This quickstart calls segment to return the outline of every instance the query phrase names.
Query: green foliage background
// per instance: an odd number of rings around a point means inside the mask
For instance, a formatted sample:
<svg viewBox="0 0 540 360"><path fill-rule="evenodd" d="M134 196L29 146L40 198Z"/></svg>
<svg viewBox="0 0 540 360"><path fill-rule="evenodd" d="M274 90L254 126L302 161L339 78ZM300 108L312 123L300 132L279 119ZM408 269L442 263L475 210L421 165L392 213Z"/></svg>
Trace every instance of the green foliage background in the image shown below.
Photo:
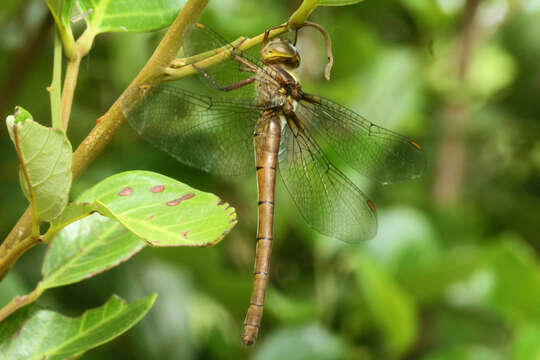
<svg viewBox="0 0 540 360"><path fill-rule="evenodd" d="M67 315L80 315L83 310L103 304L114 292L131 301L154 292L160 293L155 306L141 323L118 339L85 355L83 359L445 359L540 359L540 98L540 3L536 0L480 0L470 34L462 31L472 1L448 0L368 0L354 6L318 8L310 18L328 28L334 43L335 65L330 83L323 80L324 46L318 32L302 30L299 42L304 61L300 74L305 89L343 103L376 123L416 139L425 149L429 164L422 179L386 186L373 184L346 168L346 172L377 204L380 231L375 239L355 247L314 233L305 224L282 185L278 185L272 276L258 345L247 350L240 345L240 333L251 290L256 228L256 177L220 178L183 166L143 141L126 124L89 170L74 183L73 198L103 178L125 170L142 169L158 172L218 195L237 209L239 224L217 247L146 249L125 264L85 282L49 291L39 301ZM45 88L50 82L52 63L52 23L46 19L47 10L43 1L4 0L0 4L0 111L6 117L20 103L44 125L49 125L49 98ZM116 33L98 37L90 55L83 60L68 134L75 147L145 63L163 33L131 34ZM201 19L229 39L255 35L286 20L298 5L298 1L212 1ZM18 185L17 158L5 129L0 132L0 236L5 237L27 205ZM44 246L27 252L0 286L0 304L31 290L38 280ZM459 75L464 60L465 75ZM471 45L464 53L464 42Z"/></svg>

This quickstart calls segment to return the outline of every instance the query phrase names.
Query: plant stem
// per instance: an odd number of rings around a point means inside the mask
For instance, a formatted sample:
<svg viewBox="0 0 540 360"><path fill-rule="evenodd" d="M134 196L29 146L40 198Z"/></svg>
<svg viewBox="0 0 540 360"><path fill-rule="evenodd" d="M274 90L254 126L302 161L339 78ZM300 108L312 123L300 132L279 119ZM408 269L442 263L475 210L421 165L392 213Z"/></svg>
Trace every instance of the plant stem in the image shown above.
<svg viewBox="0 0 540 360"><path fill-rule="evenodd" d="M66 27L59 15L55 10L51 0L45 0L46 3L49 8L50 12L53 17L56 24L56 28L61 39L66 57L70 60L74 58L76 51L76 46L71 28L69 27L69 23L67 23L68 26Z"/></svg>
<svg viewBox="0 0 540 360"><path fill-rule="evenodd" d="M75 89L76 87L79 70L81 60L84 55L77 49L73 58L68 61L62 94L62 102L61 104L62 108L61 115L62 123L61 128L66 132L68 125L72 106Z"/></svg>
<svg viewBox="0 0 540 360"><path fill-rule="evenodd" d="M198 18L209 0L188 0L145 66L127 88L154 81L163 75L164 70L175 57L182 43L184 33L188 26ZM95 126L73 154L73 162L72 167L73 179L77 178L103 149L109 142L116 131L125 120L119 105L120 96L107 112L99 118ZM0 247L0 281L4 277L21 254L25 251L38 243L39 239L30 237L32 218L30 206L11 231ZM66 76L62 101L62 119L64 119L64 110L69 115L80 61L81 53L77 53L75 62L69 60Z"/></svg>
<svg viewBox="0 0 540 360"><path fill-rule="evenodd" d="M300 6L290 17L288 23L288 29L297 29L303 26L304 23L307 19L311 13L317 6L318 0L304 0Z"/></svg>
<svg viewBox="0 0 540 360"><path fill-rule="evenodd" d="M54 52L53 75L50 87L49 88L51 107L51 117L52 127L58 129L62 128L61 107L61 83L62 61L62 48L60 38L57 29L54 36Z"/></svg>
<svg viewBox="0 0 540 360"><path fill-rule="evenodd" d="M438 159L433 188L433 195L436 202L440 205L445 206L456 203L460 198L463 179L465 175L465 166L467 153L466 138L466 129L470 120L470 100L465 98L458 101L454 99L449 99L442 118L442 137L437 155ZM473 43L476 37L477 25L475 21L480 0L468 0L465 5L465 11L463 15L459 46L456 61L456 77L459 81L465 95L467 94L466 79L473 48Z"/></svg>
<svg viewBox="0 0 540 360"><path fill-rule="evenodd" d="M218 51L212 50L205 53L208 53L208 57L201 60L202 55L196 55L191 57L180 59L176 59L171 62L171 66L165 67L165 72L166 76L161 80L166 81L171 81L180 79L192 75L199 73L192 65L193 60L197 60L196 64L198 68L203 69L210 67L230 58L232 49L229 45L227 51ZM264 32L262 34L244 41L235 50L244 51L263 42ZM270 38L274 37L289 31L285 26L271 31L268 36ZM230 44L234 45L239 41L236 40ZM187 64L185 66L177 67L183 64Z"/></svg>
<svg viewBox="0 0 540 360"><path fill-rule="evenodd" d="M20 228L26 230L25 233L29 233L32 226L32 214L31 207L28 207L22 217L21 217L0 248L0 276L4 277L11 268L17 259L26 251L40 242L39 239L30 235L19 241L12 244L7 241L14 231L15 229ZM17 232L12 236L17 240Z"/></svg>
<svg viewBox="0 0 540 360"><path fill-rule="evenodd" d="M35 301L44 291L38 286L30 293L26 295L20 297L18 296L14 298L5 306L0 310L0 322L1 322L14 312L20 308Z"/></svg>

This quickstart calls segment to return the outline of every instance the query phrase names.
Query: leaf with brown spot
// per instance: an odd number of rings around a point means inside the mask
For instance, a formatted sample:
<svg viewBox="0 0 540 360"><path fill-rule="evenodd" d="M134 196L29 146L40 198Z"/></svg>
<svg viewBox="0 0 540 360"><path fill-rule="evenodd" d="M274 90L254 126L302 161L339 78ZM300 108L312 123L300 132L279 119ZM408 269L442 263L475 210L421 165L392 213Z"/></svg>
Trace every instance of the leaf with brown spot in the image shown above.
<svg viewBox="0 0 540 360"><path fill-rule="evenodd" d="M166 203L169 206L175 206L181 203L182 201L190 199L194 197L196 195L192 193L188 193L176 199L170 201Z"/></svg>
<svg viewBox="0 0 540 360"><path fill-rule="evenodd" d="M164 186L162 185L154 185L156 186L152 186L150 190L153 193L158 193L163 191L164 190Z"/></svg>
<svg viewBox="0 0 540 360"><path fill-rule="evenodd" d="M215 244L223 238L222 234L230 231L236 223L236 213L234 208L222 201L216 202L216 195L196 190L171 178L155 173L144 171L129 171L112 176L99 183L84 193L83 199L94 204L100 213L117 221L129 231L145 241L152 246L207 246ZM122 192L129 188L130 196L117 196Z"/></svg>
<svg viewBox="0 0 540 360"><path fill-rule="evenodd" d="M133 191L130 187L126 187L122 189L118 194L118 196L128 196L132 194L133 192Z"/></svg>

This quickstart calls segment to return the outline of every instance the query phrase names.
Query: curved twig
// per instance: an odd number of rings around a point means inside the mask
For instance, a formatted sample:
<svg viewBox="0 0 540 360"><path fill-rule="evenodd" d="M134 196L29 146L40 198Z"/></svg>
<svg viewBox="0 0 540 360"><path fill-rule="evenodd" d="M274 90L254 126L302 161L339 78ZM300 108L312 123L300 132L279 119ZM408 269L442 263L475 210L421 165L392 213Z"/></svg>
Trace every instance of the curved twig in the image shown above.
<svg viewBox="0 0 540 360"><path fill-rule="evenodd" d="M326 29L320 25L316 23L308 21L305 21L303 25L304 26L308 26L316 28L324 37L325 38L327 55L328 57L328 62L325 68L325 76L326 80L330 80L330 75L333 64L333 57L331 39Z"/></svg>

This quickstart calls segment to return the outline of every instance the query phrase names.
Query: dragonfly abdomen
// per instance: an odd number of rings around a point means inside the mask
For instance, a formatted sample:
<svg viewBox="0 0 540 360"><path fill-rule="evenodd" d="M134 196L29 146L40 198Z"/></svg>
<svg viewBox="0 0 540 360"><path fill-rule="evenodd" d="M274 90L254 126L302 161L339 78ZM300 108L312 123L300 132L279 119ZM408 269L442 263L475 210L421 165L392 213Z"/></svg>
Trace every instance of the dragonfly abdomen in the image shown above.
<svg viewBox="0 0 540 360"><path fill-rule="evenodd" d="M263 112L257 124L254 136L254 143L257 175L258 193L258 222L256 257L254 269L255 279L249 307L244 324L243 343L247 345L253 344L256 340L263 313L264 299L270 268L270 263L273 235L274 202L276 171L281 132L279 112L270 110Z"/></svg>

